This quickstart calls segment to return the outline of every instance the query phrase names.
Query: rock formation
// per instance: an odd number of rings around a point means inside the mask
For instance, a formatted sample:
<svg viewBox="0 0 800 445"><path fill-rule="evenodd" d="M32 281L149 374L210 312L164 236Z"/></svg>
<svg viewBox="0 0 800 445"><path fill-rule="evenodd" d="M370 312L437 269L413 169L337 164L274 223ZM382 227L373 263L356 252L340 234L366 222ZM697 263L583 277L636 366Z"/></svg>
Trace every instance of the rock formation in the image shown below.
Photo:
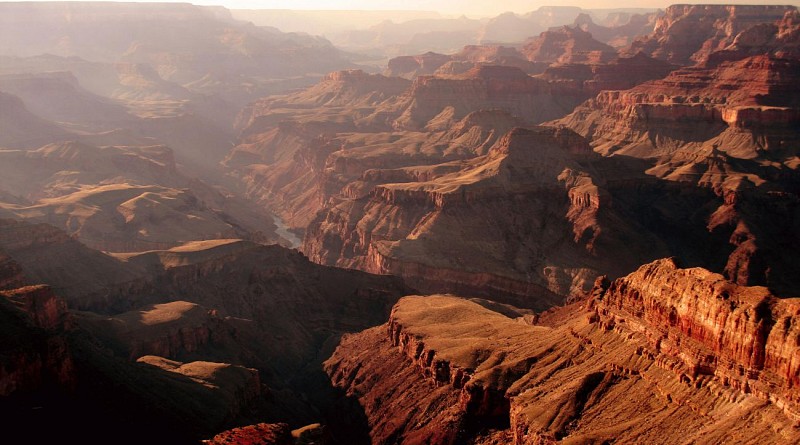
<svg viewBox="0 0 800 445"><path fill-rule="evenodd" d="M59 127L54 123L35 115L29 111L18 97L4 92L0 92L0 138L0 146L12 148L20 148L35 147L65 136L69 133Z"/></svg>
<svg viewBox="0 0 800 445"><path fill-rule="evenodd" d="M34 393L55 387L59 387L68 390L75 387L77 374L68 343L59 334L71 324L65 302L56 296L48 286L27 286L14 289L0 291L0 315L2 322L3 343L0 355L3 359L0 369L0 396L6 398L19 394Z"/></svg>
<svg viewBox="0 0 800 445"><path fill-rule="evenodd" d="M527 75L519 68L502 66L479 65L462 74L450 77L428 76L418 77L407 93L400 97L396 104L387 104L383 109L391 113L396 113L400 115L394 122L394 128L416 130L425 128L431 119L443 113L451 114L453 118L460 119L470 112L483 109L500 108L506 110L528 122L539 123L564 114L582 100L581 96L576 97L567 89Z"/></svg>
<svg viewBox="0 0 800 445"><path fill-rule="evenodd" d="M30 442L132 443L241 443L454 444L799 442L799 304L800 287L800 210L798 164L800 17L795 7L675 5L665 13L636 16L620 9L597 26L582 9L547 7L523 16L510 13L482 22L464 18L378 26L350 37L397 43L382 55L439 51L391 59L385 76L357 69L324 38L239 22L224 8L171 4L69 4L0 4L0 218L0 258L0 412L9 437L22 435ZM304 238L298 251L277 245L277 226ZM442 49L425 47L425 39L440 39ZM652 32L617 51L651 26Z"/></svg>
<svg viewBox="0 0 800 445"><path fill-rule="evenodd" d="M210 445L223 445L233 443L244 445L292 445L296 442L292 439L291 431L288 424L269 424L262 423L258 424L229 430L216 435L206 443Z"/></svg>
<svg viewBox="0 0 800 445"><path fill-rule="evenodd" d="M702 269L678 269L672 260L659 260L611 283L599 281L588 299L543 313L536 321L514 313L501 314L477 303L451 296L405 297L395 306L388 324L346 338L325 366L333 382L362 404L370 422L372 443L455 443L459 442L528 444L559 441L578 442L613 440L628 442L671 443L677 440L693 440L702 443L751 440L790 444L798 439L794 424L797 419L796 370L791 357L797 354L796 300L778 300L764 288L738 286ZM618 415L631 420L620 423Z"/></svg>
<svg viewBox="0 0 800 445"><path fill-rule="evenodd" d="M302 230L330 197L343 193L355 193L343 190L369 169L398 169L464 159L486 151L503 132L523 122L505 110L483 109L482 105L520 108L532 113L532 102L514 104L512 92L540 83L514 68L511 73L523 84L506 92L502 90L503 67L494 76L489 66L471 78L449 80L435 78L428 81L432 86L412 86L397 96L397 86L410 84L405 80L374 76L374 81L361 79L362 75L351 73L332 75L317 87L287 96L271 98L255 103L240 119L244 126L240 142L232 151L225 163L243 180L248 195L275 208L290 227ZM380 85L362 95L351 93L359 90L358 83ZM400 132L392 130L403 125L421 125L428 128ZM497 85L496 98L485 98L491 85ZM447 102L460 94L458 110ZM439 89L438 98L426 96L431 89ZM328 103L331 97L341 98L335 103Z"/></svg>
<svg viewBox="0 0 800 445"><path fill-rule="evenodd" d="M680 65L691 65L706 60L712 52L723 49L733 43L738 34L756 25L772 23L782 19L786 13L797 10L794 6L764 5L685 5L677 4L667 8L665 14L657 19L653 33L634 41L626 51L631 55L640 52Z"/></svg>
<svg viewBox="0 0 800 445"><path fill-rule="evenodd" d="M461 51L448 55L434 53L430 52L414 56L400 56L390 60L385 74L391 76L398 76L411 79L424 75L443 74L461 74L478 65L496 65L514 67L532 75L541 73L548 65L555 63L583 63L598 64L607 62L616 57L616 51L611 47L592 38L591 34L577 27L563 27L542 32L538 37L532 37L526 40L519 49L512 46L493 45L489 44L465 46Z"/></svg>
<svg viewBox="0 0 800 445"><path fill-rule="evenodd" d="M659 16L659 12L654 12L642 14L612 13L608 15L604 24L596 24L592 19L590 15L583 13L578 15L572 26L578 28L591 34L594 38L615 48L621 48L629 46L635 38L651 34L655 26L656 20Z"/></svg>
<svg viewBox="0 0 800 445"><path fill-rule="evenodd" d="M103 420L105 426L89 433L85 440L93 443L108 430L139 428L122 442L138 442L171 424L166 438L177 443L212 436L221 430L267 418L303 425L324 419L332 398L318 365L341 333L357 331L381 322L399 296L408 292L399 280L314 265L296 252L277 246L264 246L239 240L195 242L168 251L120 255L118 260L91 250L51 227L6 221L4 228L2 265L0 311L6 344L1 348L0 387L3 397L0 408L22 428L37 420L26 411L39 402L48 409L37 419L51 421L57 413L68 427L58 431L67 438L77 434L74 412L89 413ZM32 281L58 283L67 297L61 300L46 286L25 286ZM324 434L314 428L296 434L303 437ZM51 435L43 430L34 436L48 441Z"/></svg>
<svg viewBox="0 0 800 445"><path fill-rule="evenodd" d="M128 114L125 107L108 99L90 92L83 89L74 75L69 72L56 72L37 74L9 74L0 76L0 90L13 95L20 97L31 112L46 119L57 122L76 124L92 129L103 130L111 130L131 121L132 116Z"/></svg>
<svg viewBox="0 0 800 445"><path fill-rule="evenodd" d="M344 201L318 217L308 228L304 250L313 261L402 276L419 289L496 295L507 295L519 306L544 308L558 301L557 297L591 284L592 270L600 255L591 260L614 230L599 229L605 204L605 194L587 168L592 155L584 141L572 132L538 128L532 130L514 129L497 142L486 155L470 160L459 170L445 173L424 181L410 179L376 186L366 195ZM629 252L633 265L642 254ZM516 212L507 215L503 208L517 208ZM563 221L553 228L545 221Z"/></svg>
<svg viewBox="0 0 800 445"><path fill-rule="evenodd" d="M51 286L57 294L64 298L74 307L82 307L78 300L86 300L88 296L96 292L101 292L111 285L133 281L142 275L138 268L126 267L118 261L100 252L88 248L62 231L46 224L35 224L5 219L0 221L0 249L12 264L7 270L14 271L14 283L19 286L45 283Z"/></svg>
<svg viewBox="0 0 800 445"><path fill-rule="evenodd" d="M260 241L277 240L269 215L261 211L248 209L243 200L224 195L201 181L186 177L178 171L172 151L168 147L156 145L138 146L97 146L74 141L47 145L35 150L0 150L0 188L25 200L26 204L0 202L0 215L57 225L92 247L109 251L135 251L171 247L184 241L222 237L247 237Z"/></svg>
<svg viewBox="0 0 800 445"><path fill-rule="evenodd" d="M566 25L573 22L577 16L583 12L580 8L567 6L542 6L536 10L522 15L506 12L489 20L484 24L477 37L478 43L520 42L552 27Z"/></svg>
<svg viewBox="0 0 800 445"><path fill-rule="evenodd" d="M794 280L792 250L779 247L785 239L794 244L795 202L794 146L797 140L798 98L791 86L796 82L798 63L788 50L797 26L785 18L777 25L755 25L732 37L740 43L710 54L702 64L674 71L663 79L651 81L623 91L604 91L558 122L587 137L595 150L603 155L643 159L641 171L653 176L695 194L700 214L675 224L685 227L682 231L710 234L719 251L715 259L697 261L741 284L767 285L779 295L796 295L798 287ZM657 212L662 220L672 220L671 214L682 214L678 206L664 204ZM761 41L764 45L747 46L755 29L768 32ZM638 195L664 196L660 192L639 190Z"/></svg>
<svg viewBox="0 0 800 445"><path fill-rule="evenodd" d="M555 30L550 30L542 33L536 38L529 39L523 46L521 51L531 61L555 63L574 63L578 62L599 64L610 61L616 56L616 51L611 47L592 38L591 34L579 28L565 26Z"/></svg>

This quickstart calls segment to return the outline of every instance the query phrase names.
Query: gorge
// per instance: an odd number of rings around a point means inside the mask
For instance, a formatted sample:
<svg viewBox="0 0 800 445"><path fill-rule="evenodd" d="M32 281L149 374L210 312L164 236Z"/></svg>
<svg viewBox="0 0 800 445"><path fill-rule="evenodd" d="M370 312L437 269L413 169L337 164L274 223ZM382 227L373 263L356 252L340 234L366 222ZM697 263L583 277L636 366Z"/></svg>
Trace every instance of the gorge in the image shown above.
<svg viewBox="0 0 800 445"><path fill-rule="evenodd" d="M0 2L0 410L10 437L25 437L29 443L302 444L448 445L748 443L790 444L800 442L800 90L800 12L792 5L674 5L657 9L554 7L482 18L442 16L432 12L397 12L408 22L375 21L389 12L242 10L174 3Z"/></svg>

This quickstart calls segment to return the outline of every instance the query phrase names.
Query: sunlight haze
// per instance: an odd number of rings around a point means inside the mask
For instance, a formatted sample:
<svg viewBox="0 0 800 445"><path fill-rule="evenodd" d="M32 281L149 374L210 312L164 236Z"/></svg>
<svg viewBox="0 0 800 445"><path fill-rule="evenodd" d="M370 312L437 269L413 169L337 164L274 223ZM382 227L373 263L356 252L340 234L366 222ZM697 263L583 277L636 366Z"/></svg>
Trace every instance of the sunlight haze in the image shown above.
<svg viewBox="0 0 800 445"><path fill-rule="evenodd" d="M664 8L672 4L682 3L697 4L783 4L800 5L800 0L793 0L773 2L766 2L733 0L731 1L717 0L672 2L660 0L623 0L614 2L607 0L542 0L538 1L512 0L497 2L487 2L483 0L439 0L435 1L413 0L372 1L366 0L331 1L319 0L274 0L268 1L246 0L198 0L189 2L198 5L221 5L231 9L283 9L306 10L406 10L435 11L450 15L492 16L505 12L526 13L544 6L574 6L586 9L635 8Z"/></svg>

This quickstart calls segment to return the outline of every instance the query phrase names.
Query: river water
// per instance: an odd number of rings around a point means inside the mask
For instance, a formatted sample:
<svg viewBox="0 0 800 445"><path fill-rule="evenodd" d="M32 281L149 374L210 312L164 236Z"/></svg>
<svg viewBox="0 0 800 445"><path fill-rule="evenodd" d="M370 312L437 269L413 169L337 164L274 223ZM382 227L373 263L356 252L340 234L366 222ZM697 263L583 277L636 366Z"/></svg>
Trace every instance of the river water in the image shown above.
<svg viewBox="0 0 800 445"><path fill-rule="evenodd" d="M288 230L288 228L280 217L276 215L272 216L277 227L276 232L279 236L285 239L290 242L292 248L298 249L302 244L302 240L293 233Z"/></svg>

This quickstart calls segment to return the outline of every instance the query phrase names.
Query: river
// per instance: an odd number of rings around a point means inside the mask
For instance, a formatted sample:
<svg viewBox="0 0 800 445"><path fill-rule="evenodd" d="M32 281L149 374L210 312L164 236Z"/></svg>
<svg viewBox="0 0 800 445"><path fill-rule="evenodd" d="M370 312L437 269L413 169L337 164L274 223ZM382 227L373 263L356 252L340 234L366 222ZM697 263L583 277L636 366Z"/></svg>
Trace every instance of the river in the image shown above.
<svg viewBox="0 0 800 445"><path fill-rule="evenodd" d="M276 215L272 216L277 227L276 232L279 236L290 242L292 248L298 249L302 244L302 240L289 230L280 217Z"/></svg>

